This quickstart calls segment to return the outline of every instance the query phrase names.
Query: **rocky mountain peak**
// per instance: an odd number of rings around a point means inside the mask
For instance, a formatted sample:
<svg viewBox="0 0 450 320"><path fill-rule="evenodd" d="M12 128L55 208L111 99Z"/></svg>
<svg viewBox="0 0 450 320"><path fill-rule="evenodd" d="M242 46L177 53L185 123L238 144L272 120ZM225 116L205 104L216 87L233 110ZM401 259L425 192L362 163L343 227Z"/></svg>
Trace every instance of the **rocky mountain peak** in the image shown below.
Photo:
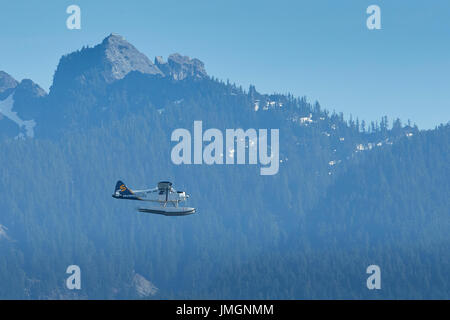
<svg viewBox="0 0 450 320"><path fill-rule="evenodd" d="M7 235L7 231L8 229L0 224L0 240L3 239L10 240L9 236Z"/></svg>
<svg viewBox="0 0 450 320"><path fill-rule="evenodd" d="M55 73L51 92L60 92L64 94L69 90L76 93L78 86L97 88L121 79L131 72L136 71L146 74L164 77L169 77L175 80L182 80L188 78L200 78L207 77L203 62L197 59L192 59L177 53L169 56L167 63L160 55L155 58L154 63L145 55L139 51L123 37L114 33L112 33L99 44L93 47L86 47L62 57Z"/></svg>
<svg viewBox="0 0 450 320"><path fill-rule="evenodd" d="M127 74L132 71L139 71L145 74L163 74L150 60L147 56L140 52L120 35L112 33L104 39L100 46L103 48L106 61L105 62L109 65L111 73L109 78L109 82L123 78Z"/></svg>
<svg viewBox="0 0 450 320"><path fill-rule="evenodd" d="M176 80L182 80L186 78L200 78L207 77L203 62L197 59L192 59L187 56L183 56L177 53L176 53L169 56L167 62L164 61L162 57L158 56L155 59L155 64L165 75L170 77Z"/></svg>

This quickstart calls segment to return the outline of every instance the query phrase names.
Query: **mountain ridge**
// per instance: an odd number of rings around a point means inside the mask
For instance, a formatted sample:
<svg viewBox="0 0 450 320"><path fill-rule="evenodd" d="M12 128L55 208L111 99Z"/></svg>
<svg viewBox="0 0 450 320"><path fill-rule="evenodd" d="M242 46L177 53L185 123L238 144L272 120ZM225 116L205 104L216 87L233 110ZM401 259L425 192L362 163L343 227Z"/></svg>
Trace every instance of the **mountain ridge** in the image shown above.
<svg viewBox="0 0 450 320"><path fill-rule="evenodd" d="M53 82L50 89L50 93L62 86L88 86L99 81L109 84L121 79L131 72L136 71L153 76L170 77L176 80L180 80L190 77L195 77L199 78L207 76L203 62L197 59L191 59L188 57L177 54L170 55L167 63L163 61L160 56L156 57L154 63L144 54L137 49L123 37L114 33L112 33L100 43L92 47L84 47L80 50L64 55L59 62L53 78Z"/></svg>

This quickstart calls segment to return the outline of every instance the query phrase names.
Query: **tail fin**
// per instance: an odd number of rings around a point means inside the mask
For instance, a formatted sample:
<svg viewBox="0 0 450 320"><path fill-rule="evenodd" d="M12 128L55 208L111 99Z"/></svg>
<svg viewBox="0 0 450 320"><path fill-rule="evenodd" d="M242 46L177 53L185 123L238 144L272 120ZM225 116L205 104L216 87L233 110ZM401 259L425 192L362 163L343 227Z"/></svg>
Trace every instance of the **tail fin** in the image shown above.
<svg viewBox="0 0 450 320"><path fill-rule="evenodd" d="M133 194L131 190L121 181L119 180L116 184L115 190L115 194L119 193L121 196L126 195L131 195Z"/></svg>

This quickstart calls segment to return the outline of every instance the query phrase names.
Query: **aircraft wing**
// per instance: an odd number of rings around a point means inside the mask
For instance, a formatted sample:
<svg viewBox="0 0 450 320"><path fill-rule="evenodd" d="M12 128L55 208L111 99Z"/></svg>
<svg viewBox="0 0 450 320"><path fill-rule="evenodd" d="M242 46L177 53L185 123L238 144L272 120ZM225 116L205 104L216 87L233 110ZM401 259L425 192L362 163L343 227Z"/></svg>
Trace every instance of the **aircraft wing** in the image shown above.
<svg viewBox="0 0 450 320"><path fill-rule="evenodd" d="M146 194L156 192L158 191L158 188L153 188L153 189L137 190L133 190L134 193L137 194L135 193Z"/></svg>
<svg viewBox="0 0 450 320"><path fill-rule="evenodd" d="M164 200L145 200L148 202L163 203L176 203L181 201L179 200L166 200L168 201Z"/></svg>

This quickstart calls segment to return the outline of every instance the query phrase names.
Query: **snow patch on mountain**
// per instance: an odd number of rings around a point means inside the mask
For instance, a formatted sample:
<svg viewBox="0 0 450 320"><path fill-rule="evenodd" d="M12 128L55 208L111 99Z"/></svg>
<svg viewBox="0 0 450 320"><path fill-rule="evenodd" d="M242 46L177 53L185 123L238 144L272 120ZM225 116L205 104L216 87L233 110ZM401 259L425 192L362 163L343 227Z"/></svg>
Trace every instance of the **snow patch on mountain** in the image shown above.
<svg viewBox="0 0 450 320"><path fill-rule="evenodd" d="M36 122L33 120L23 120L18 116L16 112L13 111L14 102L13 93L4 100L0 102L0 113L4 116L17 124L21 129L25 127L25 133L27 137L34 138L34 127L36 126ZM17 138L21 138L25 136L22 133L17 136Z"/></svg>
<svg viewBox="0 0 450 320"><path fill-rule="evenodd" d="M0 224L0 240L3 239L10 240L10 239L6 232L8 229L4 226Z"/></svg>

